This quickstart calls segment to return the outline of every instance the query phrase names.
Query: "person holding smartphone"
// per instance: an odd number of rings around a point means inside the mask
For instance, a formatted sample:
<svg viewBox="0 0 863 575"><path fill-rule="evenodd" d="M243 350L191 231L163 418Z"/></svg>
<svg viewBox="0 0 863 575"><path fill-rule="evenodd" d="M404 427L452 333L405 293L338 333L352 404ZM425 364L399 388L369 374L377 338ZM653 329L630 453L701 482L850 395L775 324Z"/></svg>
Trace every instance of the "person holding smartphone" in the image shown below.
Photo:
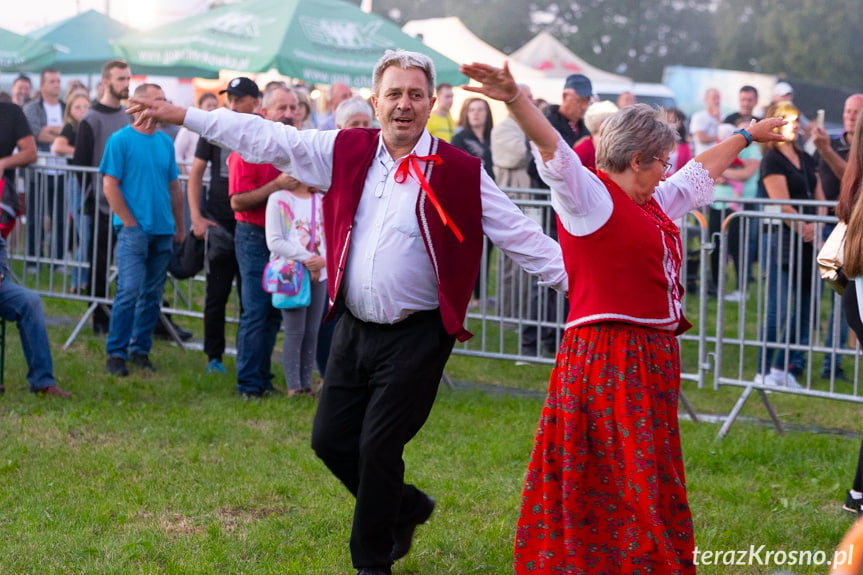
<svg viewBox="0 0 863 575"><path fill-rule="evenodd" d="M848 96L844 104L843 117L843 133L835 138L831 138L824 129L822 109L820 110L813 133L813 142L817 150L814 156L825 199L838 202L840 196L841 182L846 168L852 141L859 114L863 106L863 92ZM848 379L841 365L841 355L827 353L824 358L821 371L821 378L826 379L833 377L844 382ZM848 328L841 298L840 300L839 325L838 331L840 348L847 348ZM825 340L825 347L833 347L835 310L836 298L831 298L831 312L829 317ZM823 226L822 239L826 239L836 226L830 224ZM829 210L830 215L836 215L832 206Z"/></svg>

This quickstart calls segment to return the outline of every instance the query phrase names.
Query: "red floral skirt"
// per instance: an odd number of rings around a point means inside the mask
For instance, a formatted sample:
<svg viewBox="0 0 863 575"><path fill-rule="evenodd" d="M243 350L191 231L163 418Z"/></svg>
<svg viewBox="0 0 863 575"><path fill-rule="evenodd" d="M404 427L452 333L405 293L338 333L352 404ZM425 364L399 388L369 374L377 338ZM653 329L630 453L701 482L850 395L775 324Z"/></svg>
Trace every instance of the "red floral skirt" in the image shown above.
<svg viewBox="0 0 863 575"><path fill-rule="evenodd" d="M619 323L601 323L567 329L551 378L547 401L540 420L525 483L515 545L514 564L516 574L642 575L651 574L693 575L693 529L686 493L677 417L680 370L678 343L672 332Z"/></svg>

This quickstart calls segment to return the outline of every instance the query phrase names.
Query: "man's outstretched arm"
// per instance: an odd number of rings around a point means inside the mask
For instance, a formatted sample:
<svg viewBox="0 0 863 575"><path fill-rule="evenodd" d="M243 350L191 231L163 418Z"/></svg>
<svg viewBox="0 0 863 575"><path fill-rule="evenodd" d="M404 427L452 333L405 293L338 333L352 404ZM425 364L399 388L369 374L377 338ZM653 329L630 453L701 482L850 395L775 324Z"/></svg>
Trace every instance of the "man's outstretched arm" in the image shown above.
<svg viewBox="0 0 863 575"><path fill-rule="evenodd" d="M183 125L210 141L240 154L249 163L270 163L281 171L290 173L300 180L322 190L329 189L332 180L333 148L338 131L298 131L293 127L270 121L254 114L239 114L223 108L209 112L195 108L184 108L165 102L133 97L128 113L139 113L135 124L145 128L157 121Z"/></svg>

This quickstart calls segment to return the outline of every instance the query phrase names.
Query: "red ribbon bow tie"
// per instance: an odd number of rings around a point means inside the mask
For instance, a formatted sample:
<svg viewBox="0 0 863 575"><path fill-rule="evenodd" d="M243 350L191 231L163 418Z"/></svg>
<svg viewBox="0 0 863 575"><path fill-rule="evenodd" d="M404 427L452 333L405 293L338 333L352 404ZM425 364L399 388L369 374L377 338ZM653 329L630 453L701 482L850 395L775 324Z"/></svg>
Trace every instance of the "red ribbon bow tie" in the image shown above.
<svg viewBox="0 0 863 575"><path fill-rule="evenodd" d="M463 242L463 236L454 223L442 207L420 168L418 161L430 162L434 165L441 165L442 161L439 155L418 156L415 154L409 154L399 166L394 177L395 181L400 184L405 182L409 173L417 180L438 213L444 225L450 228L460 242Z"/></svg>

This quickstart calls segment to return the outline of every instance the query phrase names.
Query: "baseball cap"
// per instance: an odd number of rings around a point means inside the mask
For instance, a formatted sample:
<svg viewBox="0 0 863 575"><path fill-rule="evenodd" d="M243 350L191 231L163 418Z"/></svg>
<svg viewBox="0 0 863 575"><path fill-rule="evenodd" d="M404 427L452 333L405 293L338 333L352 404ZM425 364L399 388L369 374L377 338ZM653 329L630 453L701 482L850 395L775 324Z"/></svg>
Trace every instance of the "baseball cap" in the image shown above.
<svg viewBox="0 0 863 575"><path fill-rule="evenodd" d="M773 89L773 96L786 96L793 93L793 89L791 85L783 81L776 84Z"/></svg>
<svg viewBox="0 0 863 575"><path fill-rule="evenodd" d="M581 74L573 74L568 76L565 83L564 89L572 89L581 97L592 97L593 93L591 81L585 76Z"/></svg>
<svg viewBox="0 0 863 575"><path fill-rule="evenodd" d="M251 96L256 98L261 97L261 93L256 83L247 77L237 77L230 81L228 88L219 92L221 94L228 93L236 97Z"/></svg>

